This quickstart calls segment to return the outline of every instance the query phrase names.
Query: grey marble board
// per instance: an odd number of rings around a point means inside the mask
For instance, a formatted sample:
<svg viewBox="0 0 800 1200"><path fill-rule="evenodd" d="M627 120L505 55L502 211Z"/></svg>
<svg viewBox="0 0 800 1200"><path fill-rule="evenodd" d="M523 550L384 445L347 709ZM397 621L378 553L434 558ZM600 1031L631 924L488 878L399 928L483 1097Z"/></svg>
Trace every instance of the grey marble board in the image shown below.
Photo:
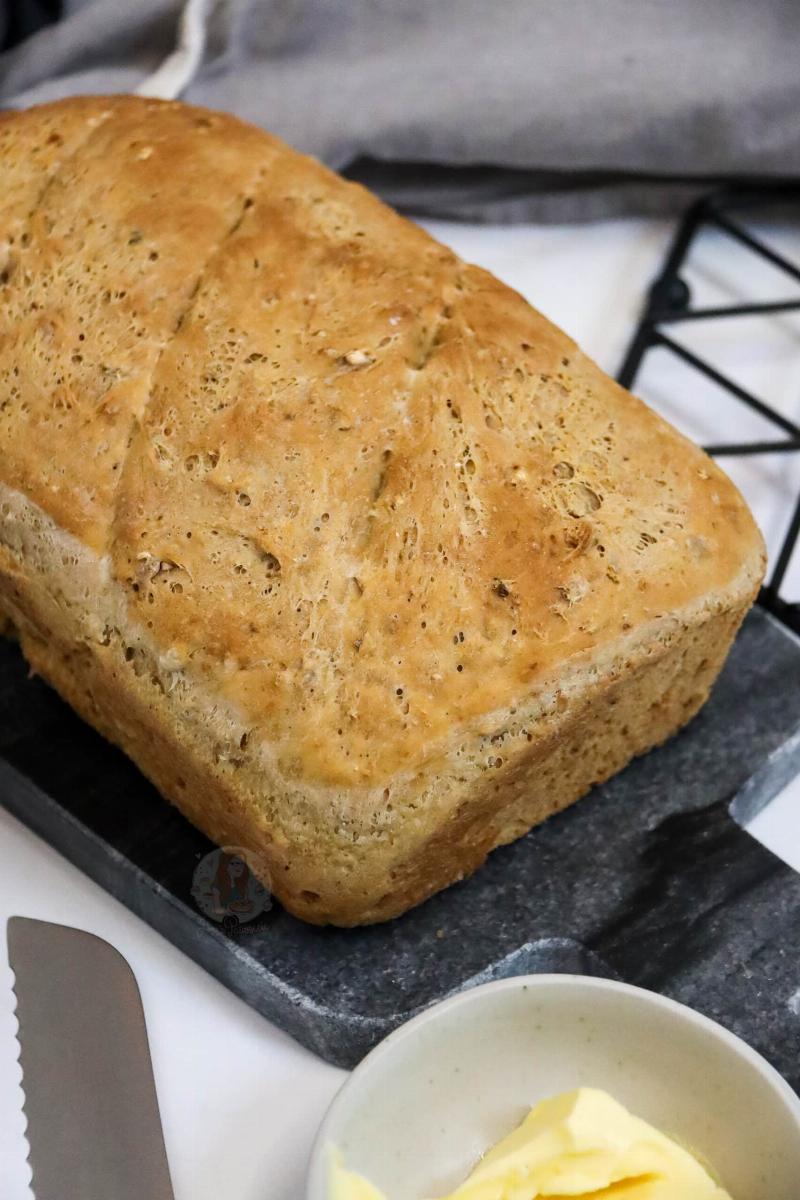
<svg viewBox="0 0 800 1200"><path fill-rule="evenodd" d="M800 1089L800 877L740 826L800 768L800 641L761 609L749 614L710 703L686 731L518 842L495 852L478 874L390 924L358 930L314 929L274 907L238 930L228 931L202 914L190 894L195 867L212 845L156 794L131 763L78 719L40 680L30 678L15 644L0 640L0 800L11 812L258 1011L330 1062L349 1067L395 1026L444 995L479 982L526 972L586 972L615 977L668 994L717 1019L767 1056L796 1089Z"/></svg>

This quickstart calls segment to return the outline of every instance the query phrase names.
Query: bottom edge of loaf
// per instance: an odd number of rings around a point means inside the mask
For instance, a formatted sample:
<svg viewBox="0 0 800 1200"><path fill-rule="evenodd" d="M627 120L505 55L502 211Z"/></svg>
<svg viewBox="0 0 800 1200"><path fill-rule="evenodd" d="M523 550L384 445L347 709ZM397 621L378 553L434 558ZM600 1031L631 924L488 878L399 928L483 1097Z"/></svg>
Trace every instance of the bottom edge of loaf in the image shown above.
<svg viewBox="0 0 800 1200"><path fill-rule="evenodd" d="M32 666L93 726L128 753L165 796L218 844L242 846L252 851L254 863L263 862L265 881L288 912L312 924L348 926L381 922L395 917L477 870L494 848L515 840L622 769L632 759L668 739L695 715L707 698L751 600L712 616L684 630L655 656L644 657L629 673L602 685L571 710L563 724L538 740L500 771L481 776L445 820L426 837L409 844L408 857L395 861L376 889L374 871L343 877L335 871L319 880L303 868L303 850L253 822L253 813L233 788L226 788L196 753L171 734L169 723L154 723L151 704L140 703L134 691L120 697L120 677L94 648L58 645L22 628L20 634L23 652Z"/></svg>

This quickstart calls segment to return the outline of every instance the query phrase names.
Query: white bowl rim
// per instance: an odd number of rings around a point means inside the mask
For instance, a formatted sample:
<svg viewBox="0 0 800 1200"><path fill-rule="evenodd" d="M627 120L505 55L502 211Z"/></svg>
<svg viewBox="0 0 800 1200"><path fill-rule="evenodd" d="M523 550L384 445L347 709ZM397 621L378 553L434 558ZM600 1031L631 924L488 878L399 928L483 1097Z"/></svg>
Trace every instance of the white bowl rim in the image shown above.
<svg viewBox="0 0 800 1200"><path fill-rule="evenodd" d="M600 976L560 973L543 973L514 976L488 982L453 994L432 1005L393 1031L368 1053L353 1070L335 1095L324 1117L312 1146L307 1175L307 1200L313 1200L310 1190L331 1141L330 1131L340 1111L360 1084L363 1075L400 1042L414 1035L419 1028L448 1014L487 993L536 988L544 986L571 984L582 989L603 991L634 996L642 1002L661 1009L677 1019L687 1020L704 1030L724 1045L728 1051L749 1063L781 1099L800 1132L800 1098L776 1069L757 1051L741 1038L711 1018L682 1003L645 988Z"/></svg>

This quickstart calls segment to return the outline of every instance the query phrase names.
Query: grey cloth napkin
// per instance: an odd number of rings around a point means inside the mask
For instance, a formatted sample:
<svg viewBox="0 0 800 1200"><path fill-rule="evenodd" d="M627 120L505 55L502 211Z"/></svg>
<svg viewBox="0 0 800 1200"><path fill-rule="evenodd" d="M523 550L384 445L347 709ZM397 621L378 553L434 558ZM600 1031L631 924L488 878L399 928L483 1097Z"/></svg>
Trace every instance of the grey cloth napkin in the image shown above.
<svg viewBox="0 0 800 1200"><path fill-rule="evenodd" d="M550 0L207 0L192 0L194 32L203 42L181 90L183 99L232 111L276 132L297 147L357 176L402 208L433 215L495 220L566 220L671 209L713 179L800 177L800 4L795 0ZM0 104L20 106L75 93L133 91L154 73L180 40L182 4L176 0L66 0L63 19L0 58Z"/></svg>

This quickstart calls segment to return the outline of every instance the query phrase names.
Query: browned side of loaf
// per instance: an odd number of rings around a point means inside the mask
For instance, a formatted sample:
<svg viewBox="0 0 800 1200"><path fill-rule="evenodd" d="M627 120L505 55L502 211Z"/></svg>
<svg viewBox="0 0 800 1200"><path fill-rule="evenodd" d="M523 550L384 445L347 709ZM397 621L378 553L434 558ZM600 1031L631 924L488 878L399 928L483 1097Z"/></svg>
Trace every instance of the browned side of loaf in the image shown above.
<svg viewBox="0 0 800 1200"><path fill-rule="evenodd" d="M83 645L61 646L45 631L22 633L23 651L34 670L50 682L81 716L132 757L153 783L218 844L246 847L253 863L266 865L265 880L288 910L309 922L354 925L383 921L400 914L478 868L493 848L514 840L616 773L636 756L665 741L693 717L706 700L749 604L721 611L631 662L623 674L565 707L544 736L533 737L522 754L485 777L439 827L433 826L402 858L385 845L365 845L361 862L343 869L326 850L327 831L310 830L306 842L284 843L260 819L258 804L241 785L237 768L205 757L202 739L191 742L159 685L145 673L133 676L113 646ZM445 792L454 782L445 778L432 784Z"/></svg>

